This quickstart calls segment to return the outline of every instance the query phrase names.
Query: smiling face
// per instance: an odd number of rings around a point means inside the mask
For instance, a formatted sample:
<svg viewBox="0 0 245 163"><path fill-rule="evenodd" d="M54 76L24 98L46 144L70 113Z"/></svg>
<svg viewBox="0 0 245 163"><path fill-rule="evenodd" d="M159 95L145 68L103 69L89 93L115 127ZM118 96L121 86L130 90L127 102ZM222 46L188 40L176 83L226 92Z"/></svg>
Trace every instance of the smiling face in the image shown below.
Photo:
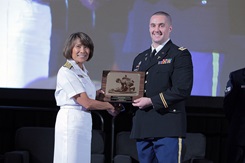
<svg viewBox="0 0 245 163"><path fill-rule="evenodd" d="M70 36L66 41L65 48L64 46L63 52L63 56L67 59L73 59L81 68L84 66L82 66L85 61L89 61L93 56L94 46L92 39L86 34L82 32L78 32L70 35Z"/></svg>
<svg viewBox="0 0 245 163"><path fill-rule="evenodd" d="M150 20L149 29L150 35L152 39L152 44L155 48L159 45L163 44L168 38L169 40L170 34L170 33L172 30L171 20L166 16L161 14L156 14L158 15L153 15Z"/></svg>
<svg viewBox="0 0 245 163"><path fill-rule="evenodd" d="M81 67L85 61L86 62L88 60L90 52L90 49L86 46L81 43L80 39L77 38L74 42L74 47L72 49L72 59Z"/></svg>

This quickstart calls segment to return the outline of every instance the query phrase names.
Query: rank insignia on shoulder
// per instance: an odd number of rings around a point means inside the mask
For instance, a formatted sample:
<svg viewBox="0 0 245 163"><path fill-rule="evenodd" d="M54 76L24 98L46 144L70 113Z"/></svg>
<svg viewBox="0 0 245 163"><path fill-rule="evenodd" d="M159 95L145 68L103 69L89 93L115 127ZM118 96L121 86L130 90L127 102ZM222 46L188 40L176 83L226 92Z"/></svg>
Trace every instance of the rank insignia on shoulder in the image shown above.
<svg viewBox="0 0 245 163"><path fill-rule="evenodd" d="M177 48L182 51L186 50L188 48L182 47Z"/></svg>
<svg viewBox="0 0 245 163"><path fill-rule="evenodd" d="M62 66L67 68L70 69L73 67L71 63L67 62Z"/></svg>

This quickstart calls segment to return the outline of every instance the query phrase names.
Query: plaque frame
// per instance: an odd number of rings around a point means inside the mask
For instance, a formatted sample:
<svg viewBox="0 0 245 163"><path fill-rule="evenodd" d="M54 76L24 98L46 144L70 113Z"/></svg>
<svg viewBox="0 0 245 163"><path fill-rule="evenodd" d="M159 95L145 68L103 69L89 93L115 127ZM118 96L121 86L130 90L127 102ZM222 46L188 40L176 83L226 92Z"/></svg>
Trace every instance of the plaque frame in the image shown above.
<svg viewBox="0 0 245 163"><path fill-rule="evenodd" d="M112 102L128 103L132 103L133 101L134 100L138 98L143 97L144 93L145 72L139 71L122 71L108 70L104 70L102 74L102 90L105 92L104 95L103 101Z"/></svg>

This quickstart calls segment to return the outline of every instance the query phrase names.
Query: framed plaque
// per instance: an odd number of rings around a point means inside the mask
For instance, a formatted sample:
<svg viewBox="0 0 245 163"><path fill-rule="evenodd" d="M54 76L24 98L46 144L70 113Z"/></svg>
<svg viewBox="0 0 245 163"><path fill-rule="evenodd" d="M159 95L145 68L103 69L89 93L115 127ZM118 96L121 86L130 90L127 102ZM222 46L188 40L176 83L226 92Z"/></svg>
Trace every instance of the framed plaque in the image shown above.
<svg viewBox="0 0 245 163"><path fill-rule="evenodd" d="M133 100L138 98L143 97L144 92L144 88L145 72L125 71L108 71L104 70L102 76L102 90L105 92L103 101L114 102L120 102L125 103L123 102L129 103L133 102Z"/></svg>

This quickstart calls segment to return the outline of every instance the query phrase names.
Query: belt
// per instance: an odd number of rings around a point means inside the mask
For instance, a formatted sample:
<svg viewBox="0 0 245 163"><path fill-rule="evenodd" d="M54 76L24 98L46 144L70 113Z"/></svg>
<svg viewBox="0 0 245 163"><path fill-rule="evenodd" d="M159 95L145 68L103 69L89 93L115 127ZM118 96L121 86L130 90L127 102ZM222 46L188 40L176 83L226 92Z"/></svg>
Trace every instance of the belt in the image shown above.
<svg viewBox="0 0 245 163"><path fill-rule="evenodd" d="M90 111L86 109L86 108L82 106L78 106L74 105L75 106L62 106L59 108L64 109L72 109L85 111L90 112Z"/></svg>

